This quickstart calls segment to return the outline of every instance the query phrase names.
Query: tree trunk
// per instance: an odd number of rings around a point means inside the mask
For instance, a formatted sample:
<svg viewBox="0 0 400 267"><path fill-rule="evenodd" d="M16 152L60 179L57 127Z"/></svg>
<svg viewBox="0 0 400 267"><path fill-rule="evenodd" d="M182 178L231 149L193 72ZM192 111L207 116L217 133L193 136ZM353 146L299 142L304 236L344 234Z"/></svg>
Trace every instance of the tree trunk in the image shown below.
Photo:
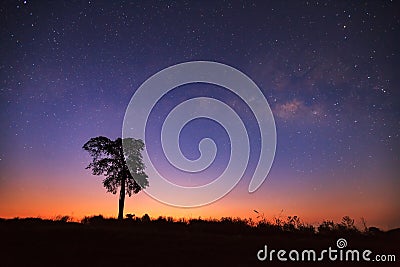
<svg viewBox="0 0 400 267"><path fill-rule="evenodd" d="M125 191L125 178L124 176L121 182L120 194L119 201L119 207L118 218L119 220L123 220L124 214L123 215L124 211Z"/></svg>

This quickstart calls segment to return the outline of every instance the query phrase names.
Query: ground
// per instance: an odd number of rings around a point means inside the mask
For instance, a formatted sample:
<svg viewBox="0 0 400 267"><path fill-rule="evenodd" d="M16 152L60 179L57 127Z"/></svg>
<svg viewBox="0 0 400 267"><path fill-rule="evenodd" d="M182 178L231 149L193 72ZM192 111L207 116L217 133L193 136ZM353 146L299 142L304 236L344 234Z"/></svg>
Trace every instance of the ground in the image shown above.
<svg viewBox="0 0 400 267"><path fill-rule="evenodd" d="M267 244L269 250L273 249L277 250L284 249L288 251L293 250L313 249L319 252L330 247L337 249L336 242L338 238L345 238L347 242L347 249L371 250L374 254L395 254L397 263L400 259L399 248L400 233L398 229L386 232L372 234L354 233L338 233L324 234L274 231L247 226L241 223L194 221L190 224L181 222L169 222L165 220L142 222L144 221L126 220L119 222L115 220L93 220L82 223L59 221L54 221L33 218L25 219L0 220L1 252L1 266L295 266L312 265L325 266L398 266L395 261L390 263L364 262L334 262L327 260L315 263L281 262L275 256L273 261L258 261L257 252Z"/></svg>

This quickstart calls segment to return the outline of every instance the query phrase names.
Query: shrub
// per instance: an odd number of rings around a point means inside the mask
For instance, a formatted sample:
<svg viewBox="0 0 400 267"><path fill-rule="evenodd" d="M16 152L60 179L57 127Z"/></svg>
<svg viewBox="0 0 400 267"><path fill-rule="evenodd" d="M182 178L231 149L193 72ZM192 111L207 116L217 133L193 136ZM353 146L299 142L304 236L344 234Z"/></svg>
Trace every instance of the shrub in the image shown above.
<svg viewBox="0 0 400 267"><path fill-rule="evenodd" d="M135 214L126 214L127 219L128 219L132 220L135 216Z"/></svg>
<svg viewBox="0 0 400 267"><path fill-rule="evenodd" d="M337 230L336 224L332 221L324 220L318 227L318 233L323 234L329 234Z"/></svg>
<svg viewBox="0 0 400 267"><path fill-rule="evenodd" d="M72 220L73 219L69 216L67 215L61 216L63 215L59 215L57 216L56 216L55 220L61 222L65 223L67 222L71 222Z"/></svg>
<svg viewBox="0 0 400 267"><path fill-rule="evenodd" d="M149 216L146 212L146 214L142 216L141 220L142 222L146 222L146 223L151 221Z"/></svg>
<svg viewBox="0 0 400 267"><path fill-rule="evenodd" d="M101 223L105 221L104 217L101 215L97 215L93 216L90 216L92 217L86 216L81 220L81 223L86 224L96 224Z"/></svg>

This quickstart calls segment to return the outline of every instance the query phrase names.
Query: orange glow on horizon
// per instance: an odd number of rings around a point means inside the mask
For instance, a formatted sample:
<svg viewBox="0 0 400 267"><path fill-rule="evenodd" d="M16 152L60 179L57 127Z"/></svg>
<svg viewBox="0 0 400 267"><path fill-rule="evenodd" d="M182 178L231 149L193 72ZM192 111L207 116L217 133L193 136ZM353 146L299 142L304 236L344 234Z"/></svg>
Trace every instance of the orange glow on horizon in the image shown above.
<svg viewBox="0 0 400 267"><path fill-rule="evenodd" d="M296 191L289 187L284 187L276 180L269 180L259 191L249 195L240 183L233 191L223 198L211 204L197 208L182 208L172 207L161 203L149 197L143 192L126 198L125 209L125 214L130 213L140 217L147 213L152 219L161 216L187 219L200 217L204 219L227 217L251 218L258 222L257 216L262 215L271 222L275 217L285 218L290 215L298 215L303 222L316 225L325 220L333 220L338 223L343 216L347 215L355 219L360 227L360 217L365 217L369 226L373 225L385 229L394 228L399 220L393 211L398 207L395 191L389 192L384 188L375 188L369 192L354 194L351 187L343 190L341 185L333 186L325 190L315 190L304 185L296 185ZM84 177L79 180L82 184L72 185L68 182L71 177L64 177L55 183L48 182L45 186L41 180L34 176L30 178L29 188L25 182L14 182L6 186L13 189L8 191L2 190L2 200L0 204L0 217L6 218L21 217L37 217L54 219L57 215L68 215L78 221L84 217L101 214L106 217L117 217L118 205L118 196L105 191L98 177ZM387 197L381 201L376 201L383 193ZM258 210L259 214L255 214L254 210ZM66 183L60 184L60 180Z"/></svg>

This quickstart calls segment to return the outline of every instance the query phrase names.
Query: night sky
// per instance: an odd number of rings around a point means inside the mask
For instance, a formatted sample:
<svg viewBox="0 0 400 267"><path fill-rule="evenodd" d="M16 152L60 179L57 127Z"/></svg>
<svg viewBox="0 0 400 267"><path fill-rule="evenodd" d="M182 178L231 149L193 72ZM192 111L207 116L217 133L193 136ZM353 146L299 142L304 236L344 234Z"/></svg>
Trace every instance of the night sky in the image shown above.
<svg viewBox="0 0 400 267"><path fill-rule="evenodd" d="M158 102L151 116L151 138L145 142L151 154L159 160L159 168L170 180L183 185L201 185L211 181L222 172L229 156L229 138L222 125L206 119L195 120L182 130L180 138L182 153L191 160L199 157L198 144L203 137L213 138L218 148L216 160L210 168L196 176L184 175L166 163L158 140L163 119L172 108L181 102L197 96L205 96L220 100L233 107L242 118L252 139L249 165L244 177L233 191L216 203L199 208L185 209L168 206L154 200L142 192L127 199L125 212L141 216L146 213L153 217L163 216L217 218L227 216L247 218L256 216L254 208L271 220L274 216L299 215L305 222L318 223L325 219L339 220L347 214L359 223L362 216L369 224L385 228L400 227L399 202L400 142L400 5L394 1L244 1L210 1L136 2L122 1L7 1L0 6L0 92L2 137L0 143L0 217L32 216L51 217L62 214L79 218L93 213L116 217L118 196L107 193L101 182L102 178L93 176L85 168L91 160L81 146L92 137L102 135L114 139L121 136L125 111L132 96L140 85L154 74L169 66L194 60L215 61L234 67L247 75L257 84L268 101L275 119L277 135L276 155L268 178L255 193L249 194L247 188L259 153L257 125L245 104L223 88L208 84L191 84L176 88Z"/></svg>

